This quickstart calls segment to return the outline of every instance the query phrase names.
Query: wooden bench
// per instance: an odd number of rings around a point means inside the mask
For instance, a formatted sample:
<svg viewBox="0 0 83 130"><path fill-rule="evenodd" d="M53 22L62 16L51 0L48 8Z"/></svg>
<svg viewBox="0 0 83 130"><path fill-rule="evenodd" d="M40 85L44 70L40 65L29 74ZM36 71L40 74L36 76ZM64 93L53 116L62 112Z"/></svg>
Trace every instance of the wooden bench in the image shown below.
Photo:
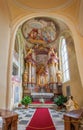
<svg viewBox="0 0 83 130"><path fill-rule="evenodd" d="M7 110L0 109L0 112L3 119L3 124L2 129L0 129L1 130L10 130L8 129L13 130L17 130L17 124L18 118L18 114L14 112Z"/></svg>
<svg viewBox="0 0 83 130"><path fill-rule="evenodd" d="M73 130L71 129L75 130L79 130L80 126L81 119L83 119L83 109L78 109L80 110L74 110L69 112L65 114L64 115L64 130Z"/></svg>

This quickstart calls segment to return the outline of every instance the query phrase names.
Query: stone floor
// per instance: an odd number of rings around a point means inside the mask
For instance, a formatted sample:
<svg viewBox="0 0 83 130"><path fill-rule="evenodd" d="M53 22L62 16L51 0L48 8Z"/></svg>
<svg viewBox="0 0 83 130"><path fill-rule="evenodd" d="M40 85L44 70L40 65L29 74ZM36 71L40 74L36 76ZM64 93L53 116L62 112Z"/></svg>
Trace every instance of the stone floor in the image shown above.
<svg viewBox="0 0 83 130"><path fill-rule="evenodd" d="M18 126L18 130L26 130L26 126L28 125L30 121L33 116L34 113L36 109L34 108L30 108L26 109L18 109L14 110L17 114L18 112L19 117ZM64 130L64 125L63 116L65 112L63 111L57 111L53 109L49 109L50 114L52 118L54 124L56 128L56 130Z"/></svg>

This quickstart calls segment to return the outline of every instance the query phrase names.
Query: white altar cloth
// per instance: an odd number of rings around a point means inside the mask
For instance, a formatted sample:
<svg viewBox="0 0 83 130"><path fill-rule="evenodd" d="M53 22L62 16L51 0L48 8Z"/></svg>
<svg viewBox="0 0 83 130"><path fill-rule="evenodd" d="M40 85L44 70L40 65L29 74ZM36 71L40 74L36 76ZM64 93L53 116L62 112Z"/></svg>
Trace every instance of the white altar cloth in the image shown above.
<svg viewBox="0 0 83 130"><path fill-rule="evenodd" d="M31 92L31 96L34 98L45 98L49 99L53 97L55 95L52 93L37 93L33 92L32 94Z"/></svg>

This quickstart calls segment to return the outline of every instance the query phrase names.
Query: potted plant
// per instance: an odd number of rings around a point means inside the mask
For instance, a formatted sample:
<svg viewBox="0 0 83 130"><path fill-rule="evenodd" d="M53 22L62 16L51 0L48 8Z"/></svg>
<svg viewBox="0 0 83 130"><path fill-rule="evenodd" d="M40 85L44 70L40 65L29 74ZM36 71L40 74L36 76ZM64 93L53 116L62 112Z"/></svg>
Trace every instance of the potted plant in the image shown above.
<svg viewBox="0 0 83 130"><path fill-rule="evenodd" d="M67 98L68 97L61 95L55 98L54 99L54 103L57 104L58 108L62 108L64 104L67 100Z"/></svg>
<svg viewBox="0 0 83 130"><path fill-rule="evenodd" d="M26 96L21 100L21 104L25 106L26 109L28 107L28 103L29 105L32 101L31 97L30 96Z"/></svg>

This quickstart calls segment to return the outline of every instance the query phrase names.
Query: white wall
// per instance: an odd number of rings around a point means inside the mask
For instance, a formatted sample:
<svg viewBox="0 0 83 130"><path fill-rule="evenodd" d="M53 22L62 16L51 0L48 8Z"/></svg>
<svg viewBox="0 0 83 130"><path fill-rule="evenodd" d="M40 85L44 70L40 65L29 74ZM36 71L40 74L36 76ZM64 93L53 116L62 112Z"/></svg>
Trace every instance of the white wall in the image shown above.
<svg viewBox="0 0 83 130"><path fill-rule="evenodd" d="M9 42L10 37L10 33L9 24L7 18L5 17L4 16L0 10L0 108L6 108L6 98L7 84L7 69L8 65L7 67L8 63L8 58L9 44L10 40Z"/></svg>

